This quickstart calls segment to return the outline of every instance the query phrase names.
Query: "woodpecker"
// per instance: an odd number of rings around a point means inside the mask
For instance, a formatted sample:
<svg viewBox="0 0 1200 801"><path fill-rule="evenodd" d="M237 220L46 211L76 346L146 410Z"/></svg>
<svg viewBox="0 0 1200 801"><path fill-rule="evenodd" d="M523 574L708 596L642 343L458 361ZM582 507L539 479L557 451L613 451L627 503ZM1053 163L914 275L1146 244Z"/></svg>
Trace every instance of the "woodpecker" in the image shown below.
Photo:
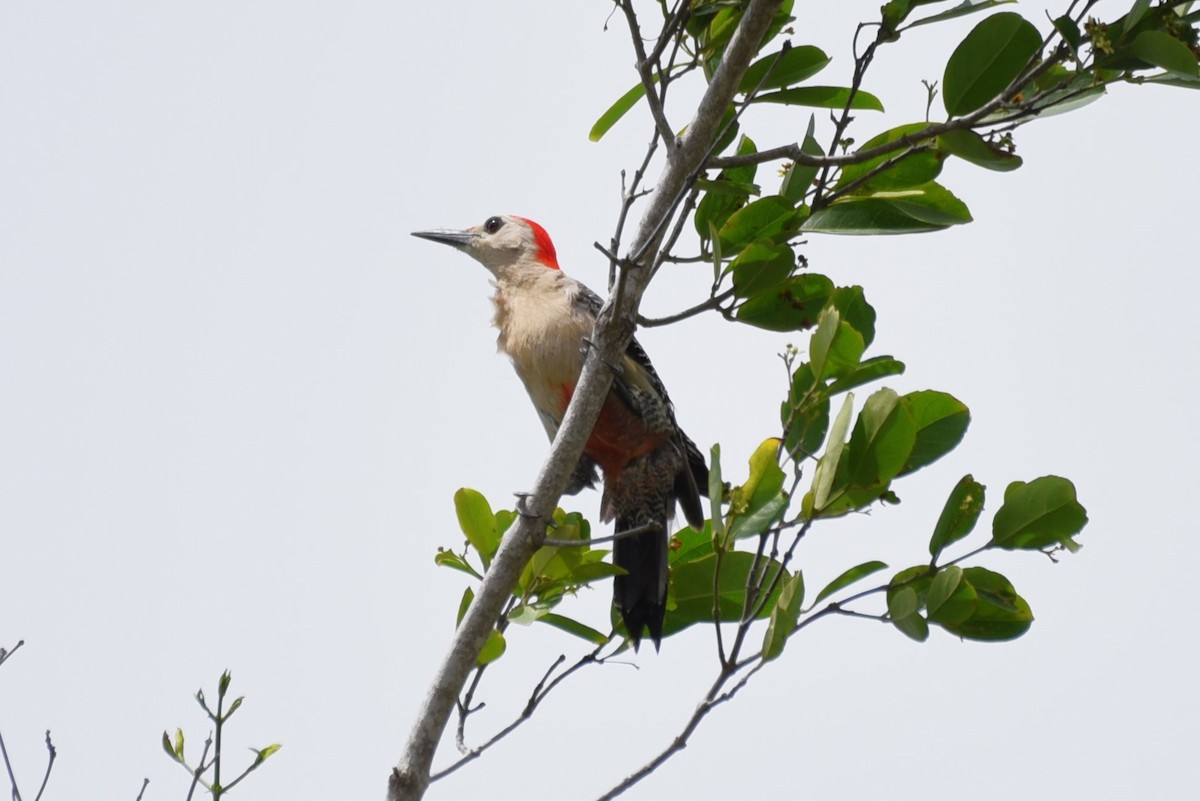
<svg viewBox="0 0 1200 801"><path fill-rule="evenodd" d="M571 495L595 484L597 467L603 476L602 522L615 522L614 563L627 571L614 579L614 600L636 649L645 629L658 649L661 638L667 592L669 527L677 501L690 525L700 530L705 520L699 496L707 494L708 469L702 454L676 423L673 407L663 384L636 338L614 368L614 381L566 491ZM553 242L541 225L520 216L490 216L483 224L464 230L417 231L412 235L452 246L482 263L493 276L494 326L499 330L498 349L509 357L552 441L559 428L583 367L587 344L603 302L598 295L560 270Z"/></svg>

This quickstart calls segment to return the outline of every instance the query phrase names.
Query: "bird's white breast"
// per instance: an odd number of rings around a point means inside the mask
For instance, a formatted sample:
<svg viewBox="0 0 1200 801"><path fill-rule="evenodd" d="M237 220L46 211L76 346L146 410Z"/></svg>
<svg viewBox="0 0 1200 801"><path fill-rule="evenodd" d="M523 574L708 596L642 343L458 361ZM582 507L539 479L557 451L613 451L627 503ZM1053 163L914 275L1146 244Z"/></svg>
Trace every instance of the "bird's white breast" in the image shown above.
<svg viewBox="0 0 1200 801"><path fill-rule="evenodd" d="M582 368L584 339L592 334L593 320L590 314L576 303L578 288L575 282L557 271L543 268L538 271L497 280L493 301L496 311L493 322L499 330L498 348L510 357L531 398L541 414L558 423Z"/></svg>

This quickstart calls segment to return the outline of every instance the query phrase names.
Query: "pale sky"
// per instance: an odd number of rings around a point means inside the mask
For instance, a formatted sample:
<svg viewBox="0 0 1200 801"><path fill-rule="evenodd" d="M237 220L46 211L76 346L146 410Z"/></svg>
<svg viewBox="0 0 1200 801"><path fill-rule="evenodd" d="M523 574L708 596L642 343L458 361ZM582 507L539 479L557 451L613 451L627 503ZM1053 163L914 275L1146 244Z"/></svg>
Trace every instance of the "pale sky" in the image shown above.
<svg viewBox="0 0 1200 801"><path fill-rule="evenodd" d="M519 383L493 345L486 271L461 255L408 235L415 229L468 226L505 211L538 219L554 238L564 270L600 289L607 269L591 243L609 239L618 211L619 169L636 167L651 129L641 109L595 145L585 137L596 116L636 81L627 32L605 2L63 3L0 4L0 646L27 645L0 669L0 727L27 799L40 781L49 727L59 754L46 799L133 799L148 776L146 799L183 799L189 778L160 752L161 731L183 726L194 758L208 729L191 695L231 668L234 693L249 696L228 731L227 772L255 747L281 741L284 749L232 795L244 799L381 798L421 697L449 641L465 577L433 565L436 547L461 545L451 496L462 485L482 490L498 507L531 485L549 445ZM827 619L808 630L736 700L713 713L683 752L627 798L921 799L946 792L982 800L1190 798L1200 777L1193 574L1200 557L1192 510L1199 465L1195 419L1195 146L1200 94L1151 86L1119 87L1095 105L1019 131L1023 169L1003 175L953 163L941 178L971 208L974 224L930 236L871 239L812 237L803 250L814 270L864 287L879 316L874 354L892 353L909 367L890 387L950 391L973 410L966 441L944 460L895 486L904 504L817 526L798 557L812 592L846 567L876 557L897 570L919 562L946 494L965 472L989 486L984 532L1008 482L1053 473L1072 478L1090 517L1081 552L1054 565L1039 555L1001 554L982 561L1012 578L1038 618L1025 638L1003 645L964 643L937 629L923 646L871 621ZM619 665L582 672L560 688L525 727L483 758L430 790L429 798L594 798L670 742L717 671L711 630L697 627ZM785 377L777 355L792 338L704 317L641 335L690 435L703 448L721 442L727 479L744 479L746 456L776 430ZM855 139L924 117L924 88L978 17L918 30L883 51L866 83L889 113L859 115ZM510 720L558 653L575 659L587 646L550 628L513 629L508 653L487 676L467 740L476 743ZM821 81L846 82L853 21L877 13L877 1L797 3L796 44L818 44L835 59ZM676 312L706 296L708 266L664 271L644 301L648 316ZM748 116L746 128L763 148L801 137L808 114L774 107ZM609 610L605 584L562 610L602 628ZM1014 7L1045 32L1042 3ZM595 492L566 503L594 515ZM1098 6L1101 16L1118 17L1128 0ZM687 123L686 89L670 121Z"/></svg>

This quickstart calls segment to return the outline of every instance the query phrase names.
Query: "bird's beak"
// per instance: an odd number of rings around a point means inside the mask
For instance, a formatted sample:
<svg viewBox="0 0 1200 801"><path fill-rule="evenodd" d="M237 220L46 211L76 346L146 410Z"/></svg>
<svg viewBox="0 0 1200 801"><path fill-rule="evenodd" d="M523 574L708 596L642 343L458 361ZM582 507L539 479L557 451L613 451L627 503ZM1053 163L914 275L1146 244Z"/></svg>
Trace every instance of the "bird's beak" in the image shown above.
<svg viewBox="0 0 1200 801"><path fill-rule="evenodd" d="M412 232L413 236L448 245L461 249L466 247L480 235L470 231L446 230L424 231Z"/></svg>

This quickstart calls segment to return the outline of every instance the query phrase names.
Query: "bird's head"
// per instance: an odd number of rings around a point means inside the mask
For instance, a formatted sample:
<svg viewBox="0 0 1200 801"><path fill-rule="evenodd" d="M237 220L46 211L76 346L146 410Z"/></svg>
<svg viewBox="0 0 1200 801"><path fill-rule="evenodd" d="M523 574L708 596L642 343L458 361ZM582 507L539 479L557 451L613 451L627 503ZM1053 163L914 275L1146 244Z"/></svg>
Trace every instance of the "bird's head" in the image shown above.
<svg viewBox="0 0 1200 801"><path fill-rule="evenodd" d="M554 246L548 234L539 224L525 218L509 215L490 216L483 224L463 230L437 230L413 232L414 236L453 246L473 257L498 276L507 269L517 266L540 267L559 270Z"/></svg>

